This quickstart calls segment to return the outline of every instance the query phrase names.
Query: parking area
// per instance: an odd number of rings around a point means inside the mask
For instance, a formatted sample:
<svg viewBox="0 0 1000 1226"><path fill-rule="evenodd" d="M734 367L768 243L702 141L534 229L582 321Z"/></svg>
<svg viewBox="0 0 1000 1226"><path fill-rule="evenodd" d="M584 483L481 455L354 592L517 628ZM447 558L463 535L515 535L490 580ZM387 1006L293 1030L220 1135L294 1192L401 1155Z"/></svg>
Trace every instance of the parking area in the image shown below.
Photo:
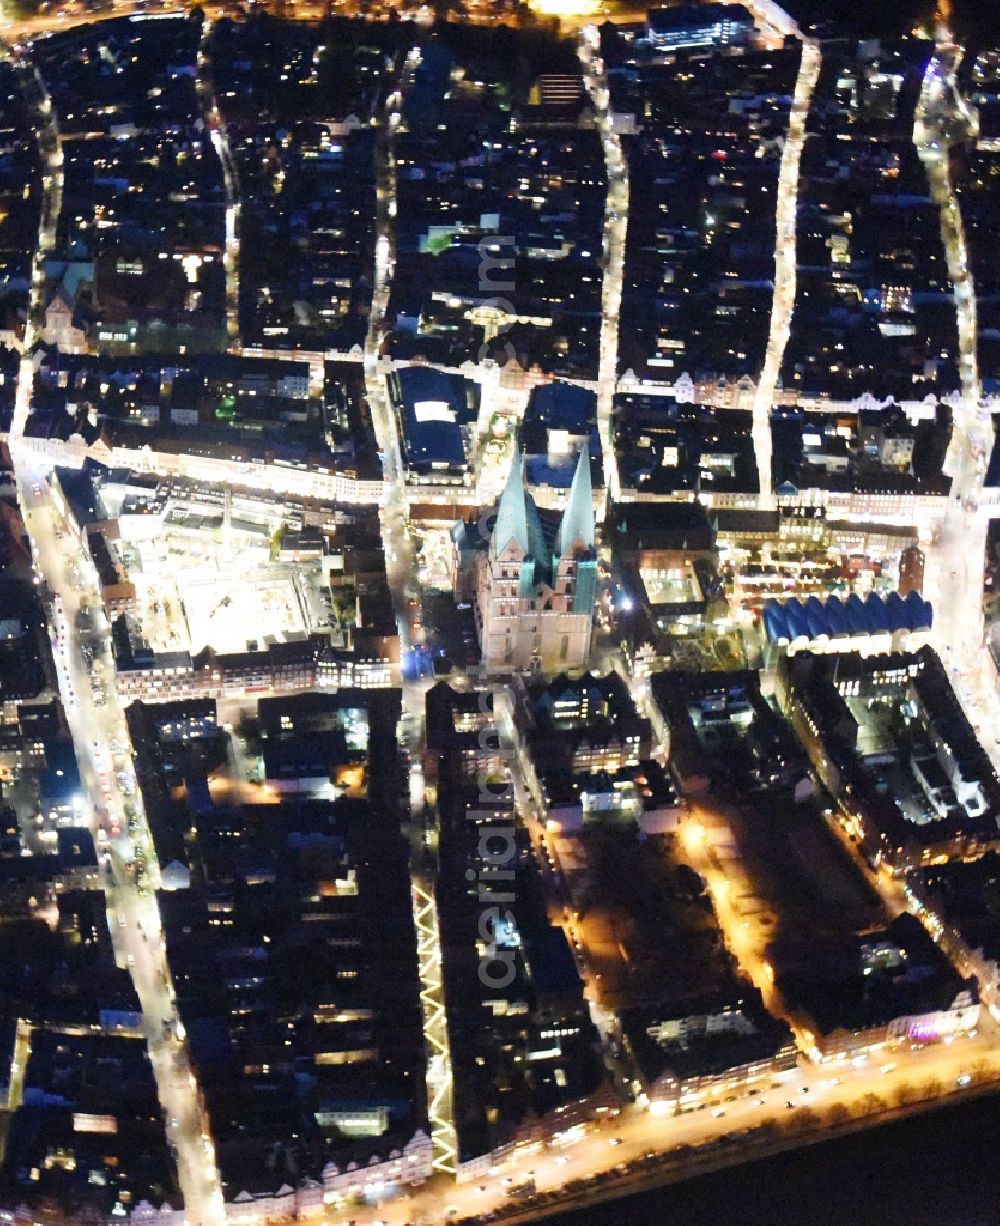
<svg viewBox="0 0 1000 1226"><path fill-rule="evenodd" d="M481 658L476 632L474 611L470 604L456 602L451 592L429 591L423 597L422 618L427 644L434 658L447 661L457 668L478 666Z"/></svg>

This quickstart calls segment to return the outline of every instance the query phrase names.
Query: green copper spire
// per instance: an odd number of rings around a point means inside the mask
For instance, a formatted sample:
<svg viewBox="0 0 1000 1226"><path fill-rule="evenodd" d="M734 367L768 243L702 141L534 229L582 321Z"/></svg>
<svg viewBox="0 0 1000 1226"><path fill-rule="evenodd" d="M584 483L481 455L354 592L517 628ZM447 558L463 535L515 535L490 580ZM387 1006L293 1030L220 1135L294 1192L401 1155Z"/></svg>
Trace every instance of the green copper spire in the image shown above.
<svg viewBox="0 0 1000 1226"><path fill-rule="evenodd" d="M511 468L506 485L499 502L493 536L496 555L502 554L512 540L519 544L525 555L529 553L529 544L525 492L523 482L521 453L516 440Z"/></svg>
<svg viewBox="0 0 1000 1226"><path fill-rule="evenodd" d="M577 540L581 540L585 547L592 548L595 543L595 520L593 494L591 480L589 448L586 444L581 450L557 537L555 551L557 558L563 557Z"/></svg>

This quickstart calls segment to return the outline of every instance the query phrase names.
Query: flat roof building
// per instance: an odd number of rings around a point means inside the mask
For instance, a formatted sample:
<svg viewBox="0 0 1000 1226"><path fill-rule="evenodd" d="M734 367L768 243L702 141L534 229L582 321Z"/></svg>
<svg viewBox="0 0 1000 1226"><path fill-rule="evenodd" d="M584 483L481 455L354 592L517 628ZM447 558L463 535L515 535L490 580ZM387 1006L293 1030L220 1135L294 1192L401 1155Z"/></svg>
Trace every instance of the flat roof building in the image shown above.
<svg viewBox="0 0 1000 1226"><path fill-rule="evenodd" d="M754 32L754 21L748 10L740 4L690 4L671 8L650 9L647 15L647 32L649 40L656 49L665 51L704 46L727 46L750 42Z"/></svg>
<svg viewBox="0 0 1000 1226"><path fill-rule="evenodd" d="M389 397L398 421L404 463L410 477L420 480L460 479L471 467L474 429L479 410L480 392L478 384L459 375L427 367L414 366L392 371L387 378Z"/></svg>

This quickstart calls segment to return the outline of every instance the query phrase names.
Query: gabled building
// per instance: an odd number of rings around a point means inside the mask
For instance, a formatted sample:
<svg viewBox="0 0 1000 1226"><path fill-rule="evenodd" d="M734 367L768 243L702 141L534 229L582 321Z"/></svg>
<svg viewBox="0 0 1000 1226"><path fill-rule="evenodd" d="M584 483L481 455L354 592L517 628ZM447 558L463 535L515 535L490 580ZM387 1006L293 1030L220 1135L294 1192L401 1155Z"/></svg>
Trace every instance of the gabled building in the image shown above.
<svg viewBox="0 0 1000 1226"><path fill-rule="evenodd" d="M582 448L563 514L541 511L524 485L520 450L516 448L508 481L497 507L495 524L488 540L474 525L458 524L453 536L461 565L473 568L476 617L484 665L492 671L556 671L585 666L589 656L597 583L594 506L588 447Z"/></svg>

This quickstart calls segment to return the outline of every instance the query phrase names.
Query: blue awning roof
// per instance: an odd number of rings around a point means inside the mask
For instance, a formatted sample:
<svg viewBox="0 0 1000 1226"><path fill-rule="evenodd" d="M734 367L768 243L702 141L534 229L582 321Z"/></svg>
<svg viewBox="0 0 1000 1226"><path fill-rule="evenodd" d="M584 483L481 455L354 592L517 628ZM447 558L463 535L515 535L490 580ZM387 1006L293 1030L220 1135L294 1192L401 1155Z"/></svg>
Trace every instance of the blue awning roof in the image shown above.
<svg viewBox="0 0 1000 1226"><path fill-rule="evenodd" d="M857 594L852 594L844 603L835 594L823 602L813 595L805 601L794 599L782 602L773 599L766 602L762 610L762 621L769 642L791 641L797 638L846 637L928 629L932 626L932 608L917 592L910 592L904 601L896 591L884 597L871 592L863 602Z"/></svg>

